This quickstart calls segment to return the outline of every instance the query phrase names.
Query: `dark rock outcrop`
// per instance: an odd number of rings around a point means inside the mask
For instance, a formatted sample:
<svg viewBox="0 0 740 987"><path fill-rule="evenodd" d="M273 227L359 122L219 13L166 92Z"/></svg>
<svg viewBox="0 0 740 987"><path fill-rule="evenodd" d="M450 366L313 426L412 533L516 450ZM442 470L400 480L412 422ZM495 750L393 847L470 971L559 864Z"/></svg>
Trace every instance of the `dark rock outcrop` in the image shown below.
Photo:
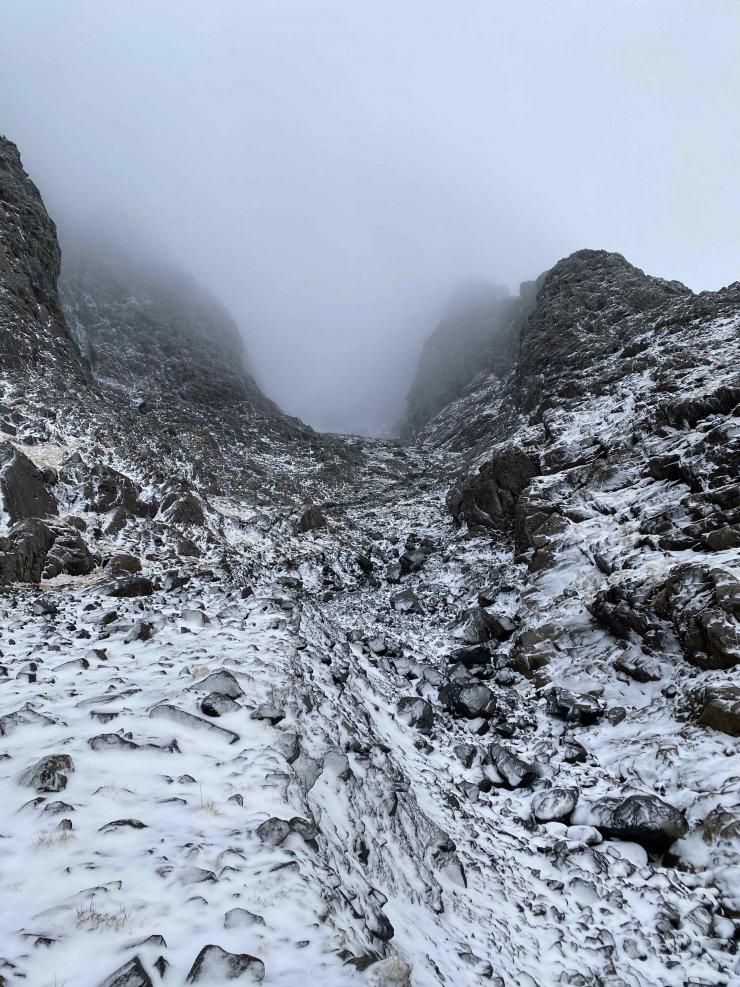
<svg viewBox="0 0 740 987"><path fill-rule="evenodd" d="M43 518L57 515L57 505L54 497L41 472L25 454L8 442L0 442L0 505L12 522L31 517Z"/></svg>

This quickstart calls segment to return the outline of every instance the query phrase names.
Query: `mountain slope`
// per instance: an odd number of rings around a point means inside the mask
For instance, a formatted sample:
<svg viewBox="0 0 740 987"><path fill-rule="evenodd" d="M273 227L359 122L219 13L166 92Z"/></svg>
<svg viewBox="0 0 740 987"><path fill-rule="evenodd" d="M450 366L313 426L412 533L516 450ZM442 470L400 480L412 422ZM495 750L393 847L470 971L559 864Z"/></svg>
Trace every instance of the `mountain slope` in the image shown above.
<svg viewBox="0 0 740 987"><path fill-rule="evenodd" d="M193 280L172 270L139 267L113 254L89 247L66 247L60 293L66 320L98 378L137 391L168 393L197 403L214 404L249 400L258 407L278 412L258 388L248 367L240 333L233 321Z"/></svg>
<svg viewBox="0 0 740 987"><path fill-rule="evenodd" d="M677 987L738 983L740 799L738 733L737 417L738 291L701 295L642 274L617 255L583 250L543 275L516 321L522 347L502 370L485 345L461 391L405 445L321 436L240 387L216 353L197 354L207 326L192 323L173 354L167 349L182 301L121 271L71 282L67 305L98 352L91 374L72 342L47 286L45 304L12 301L2 314L9 341L22 321L14 360L0 370L4 399L0 440L0 829L3 858L3 978L10 984L125 987L222 982L384 987L581 984ZM2 188L20 189L34 220L25 231L11 206L16 270L31 271L36 258L51 258L41 281L57 277L41 199L12 153ZM157 362L151 365L146 329L154 315ZM227 326L221 352L236 355ZM208 387L191 387L201 370Z"/></svg>

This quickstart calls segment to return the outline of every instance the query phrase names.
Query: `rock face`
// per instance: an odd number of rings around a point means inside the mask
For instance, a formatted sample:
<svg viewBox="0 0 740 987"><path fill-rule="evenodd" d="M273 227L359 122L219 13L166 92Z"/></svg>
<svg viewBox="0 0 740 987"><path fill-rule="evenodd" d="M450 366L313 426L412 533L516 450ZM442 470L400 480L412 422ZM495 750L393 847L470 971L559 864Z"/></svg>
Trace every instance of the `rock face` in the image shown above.
<svg viewBox="0 0 740 987"><path fill-rule="evenodd" d="M136 263L98 249L73 247L65 248L60 283L60 296L67 323L97 377L138 391L146 403L157 393L171 393L197 404L214 404L247 400L276 411L260 391L249 369L239 330L229 315L192 280L179 272Z"/></svg>
<svg viewBox="0 0 740 987"><path fill-rule="evenodd" d="M437 342L413 402L419 413L407 442L321 436L282 414L256 389L227 316L184 279L105 259L67 270L64 293L82 359L53 292L59 263L52 226L14 151L4 146L0 251L2 513L0 517L0 824L3 854L3 977L25 983L74 982L120 987L167 983L267 982L284 987L312 978L326 987L397 984L733 984L737 979L740 831L737 658L740 288L702 295L645 275L616 254L584 250L562 261L514 300L486 299L458 357ZM293 526L312 504L328 522Z"/></svg>
<svg viewBox="0 0 740 987"><path fill-rule="evenodd" d="M422 426L460 394L467 384L487 366L502 376L513 368L517 355L520 324L518 304L511 299L507 290L495 284L463 284L452 299L446 317L425 343L420 356L417 371L407 398L407 428L412 429Z"/></svg>
<svg viewBox="0 0 740 987"><path fill-rule="evenodd" d="M57 292L61 256L54 224L45 209L38 190L24 171L18 149L4 137L0 136L0 224L3 234L0 244L0 360L4 368L40 367L59 360L74 364L77 371L82 372L77 351L62 314Z"/></svg>

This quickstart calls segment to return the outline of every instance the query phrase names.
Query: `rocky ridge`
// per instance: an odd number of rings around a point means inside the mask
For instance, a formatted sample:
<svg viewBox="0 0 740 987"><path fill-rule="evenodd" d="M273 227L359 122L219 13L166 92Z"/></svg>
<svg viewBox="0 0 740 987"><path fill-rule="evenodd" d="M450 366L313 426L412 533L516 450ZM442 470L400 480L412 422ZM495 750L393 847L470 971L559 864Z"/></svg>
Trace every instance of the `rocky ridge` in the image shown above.
<svg viewBox="0 0 740 987"><path fill-rule="evenodd" d="M681 286L646 277L615 254L583 250L538 279L534 310L522 324L519 362L505 373L486 364L406 445L322 437L247 398L226 405L163 388L143 410L129 360L127 381L94 379L61 320L48 335L48 305L24 309L2 281L0 321L23 320L22 339L3 370L0 678L3 887L1 976L8 983L97 987L236 982L402 985L458 984L731 985L738 982L740 765L737 747L737 447L738 290L695 296ZM44 230L43 205L10 149L11 186ZM35 337L72 390L51 390L26 346ZM103 294L95 307L102 335L132 321Z"/></svg>

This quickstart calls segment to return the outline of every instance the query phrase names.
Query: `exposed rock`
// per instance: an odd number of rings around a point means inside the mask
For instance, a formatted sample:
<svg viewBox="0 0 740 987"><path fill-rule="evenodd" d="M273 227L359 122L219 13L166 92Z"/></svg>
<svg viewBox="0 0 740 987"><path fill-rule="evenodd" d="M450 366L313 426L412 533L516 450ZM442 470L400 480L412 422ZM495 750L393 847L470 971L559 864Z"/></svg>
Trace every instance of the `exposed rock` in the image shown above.
<svg viewBox="0 0 740 987"><path fill-rule="evenodd" d="M306 509L294 526L294 530L298 534L325 527L327 524L327 520L320 508L314 505Z"/></svg>
<svg viewBox="0 0 740 987"><path fill-rule="evenodd" d="M0 537L0 582L5 583L16 582L40 582L49 551L54 542L55 535L52 529L44 522L34 518L22 521L12 527L6 537Z"/></svg>
<svg viewBox="0 0 740 987"><path fill-rule="evenodd" d="M205 678L194 683L190 688L198 691L218 693L233 699L237 699L243 696L244 694L237 680L233 674L227 670L221 670L209 674Z"/></svg>
<svg viewBox="0 0 740 987"><path fill-rule="evenodd" d="M42 474L27 456L8 442L0 442L0 504L12 523L29 518L42 518L57 515L57 504Z"/></svg>
<svg viewBox="0 0 740 987"><path fill-rule="evenodd" d="M73 528L61 528L54 528L55 538L47 556L43 573L44 578L50 579L63 573L73 576L87 575L93 571L99 561L98 557L93 555L79 532Z"/></svg>
<svg viewBox="0 0 740 987"><path fill-rule="evenodd" d="M537 777L534 767L515 755L497 742L488 746L488 760L494 766L504 785L510 789L529 786Z"/></svg>
<svg viewBox="0 0 740 987"><path fill-rule="evenodd" d="M396 593L391 596L391 605L394 610L405 613L413 612L419 614L423 613L423 608L416 594L410 589L405 589Z"/></svg>
<svg viewBox="0 0 740 987"><path fill-rule="evenodd" d="M108 558L107 566L111 572L122 573L124 572L132 574L141 572L142 568L141 561L136 557L127 553L119 552Z"/></svg>
<svg viewBox="0 0 740 987"><path fill-rule="evenodd" d="M399 718L409 726L414 727L421 732L428 733L432 728L434 721L434 713L430 704L421 697L404 697L399 700L397 706Z"/></svg>
<svg viewBox="0 0 740 987"><path fill-rule="evenodd" d="M103 982L99 987L153 987L153 982L145 970L137 955L121 967Z"/></svg>
<svg viewBox="0 0 740 987"><path fill-rule="evenodd" d="M107 584L107 595L112 597L123 598L127 598L151 595L154 591L154 587L151 579L140 574L131 574L118 576Z"/></svg>
<svg viewBox="0 0 740 987"><path fill-rule="evenodd" d="M564 822L568 820L577 805L579 794L578 789L555 787L539 793L535 795L532 801L532 812L535 819L541 823L553 821Z"/></svg>
<svg viewBox="0 0 740 987"><path fill-rule="evenodd" d="M475 607L463 611L458 617L455 622L454 634L470 645L478 645L490 640L505 641L514 633L515 625L509 617L495 614L481 607Z"/></svg>
<svg viewBox="0 0 740 987"><path fill-rule="evenodd" d="M221 693L213 692L204 697L201 701L200 706L201 710L208 716L217 717L228 713L240 711L242 707L231 698Z"/></svg>
<svg viewBox="0 0 740 987"><path fill-rule="evenodd" d="M248 954L236 954L228 952L218 945L206 945L198 954L186 978L188 983L234 981L244 983L252 983L261 982L265 975L265 966L261 960Z"/></svg>
<svg viewBox="0 0 740 987"><path fill-rule="evenodd" d="M598 803L594 807L594 811L599 821L597 826L606 837L637 842L648 850L657 853L664 851L673 843L688 833L688 824L683 814L672 806L653 795L632 795L615 805L610 802Z"/></svg>
<svg viewBox="0 0 740 987"><path fill-rule="evenodd" d="M577 725L586 726L594 724L603 717L605 710L598 700L590 696L584 695L577 695L559 687L554 687L546 693L547 711L551 715Z"/></svg>
<svg viewBox="0 0 740 987"><path fill-rule="evenodd" d="M299 740L297 735L293 733L287 732L280 735L277 739L273 741L273 746L287 761L290 764L297 760L301 753Z"/></svg>
<svg viewBox="0 0 740 987"><path fill-rule="evenodd" d="M136 641L140 641L144 642L150 640L154 633L155 629L153 622L143 620L137 620L124 639L124 643L132 643Z"/></svg>
<svg viewBox="0 0 740 987"><path fill-rule="evenodd" d="M478 473L461 479L451 490L447 497L447 507L456 520L465 522L472 526L483 526L489 528L512 527L518 498L539 470L539 466L531 455L516 446L505 446L492 458L479 468Z"/></svg>
<svg viewBox="0 0 740 987"><path fill-rule="evenodd" d="M285 711L276 707L271 704L264 704L254 709L250 714L250 719L267 721L273 725L275 725L283 720L285 716Z"/></svg>
<svg viewBox="0 0 740 987"><path fill-rule="evenodd" d="M740 686L727 686L722 688L709 688L704 690L701 698L702 708L697 720L700 724L734 737L740 737Z"/></svg>
<svg viewBox="0 0 740 987"><path fill-rule="evenodd" d="M153 718L165 718L176 722L181 725L189 728L208 732L212 736L222 738L226 743L233 744L239 740L239 735L233 732L187 712L171 704L162 703L152 708L149 715Z"/></svg>
<svg viewBox="0 0 740 987"><path fill-rule="evenodd" d="M470 719L481 717L488 719L496 712L496 698L493 692L485 686L477 684L460 685L447 682L439 690L439 702L454 715Z"/></svg>
<svg viewBox="0 0 740 987"><path fill-rule="evenodd" d="M265 922L263 918L243 908L235 907L226 912L224 919L224 928L246 928L256 926L264 926Z"/></svg>
<svg viewBox="0 0 740 987"><path fill-rule="evenodd" d="M687 659L703 669L728 669L740 663L740 582L726 569L690 563L676 569L667 580L656 601L657 612L672 621L681 640Z"/></svg>
<svg viewBox="0 0 740 987"><path fill-rule="evenodd" d="M74 772L75 768L71 757L66 754L55 754L45 756L21 774L19 778L20 783L34 788L38 792L57 792L62 791L66 788L68 781L68 776Z"/></svg>

